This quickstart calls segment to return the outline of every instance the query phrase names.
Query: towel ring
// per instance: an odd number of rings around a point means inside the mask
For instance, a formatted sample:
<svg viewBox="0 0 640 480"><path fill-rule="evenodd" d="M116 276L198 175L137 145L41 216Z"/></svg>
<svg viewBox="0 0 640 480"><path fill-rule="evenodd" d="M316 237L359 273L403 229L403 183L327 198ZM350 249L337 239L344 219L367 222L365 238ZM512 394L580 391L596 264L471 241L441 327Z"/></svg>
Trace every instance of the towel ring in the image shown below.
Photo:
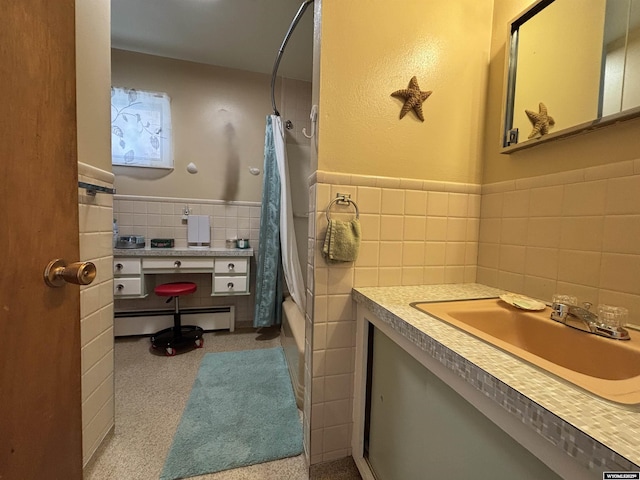
<svg viewBox="0 0 640 480"><path fill-rule="evenodd" d="M354 206L356 214L356 219L359 219L359 210L357 204L351 199L349 195L342 194L338 194L335 199L330 202L326 209L326 215L327 221L330 221L330 209L333 204L337 203L341 203L349 205L350 204Z"/></svg>

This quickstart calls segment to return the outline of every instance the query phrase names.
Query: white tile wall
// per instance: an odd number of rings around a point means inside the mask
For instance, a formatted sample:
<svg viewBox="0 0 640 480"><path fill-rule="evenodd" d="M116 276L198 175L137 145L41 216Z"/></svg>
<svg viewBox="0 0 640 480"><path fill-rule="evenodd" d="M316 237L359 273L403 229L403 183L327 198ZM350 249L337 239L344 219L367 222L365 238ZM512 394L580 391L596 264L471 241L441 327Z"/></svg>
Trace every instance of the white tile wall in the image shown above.
<svg viewBox="0 0 640 480"><path fill-rule="evenodd" d="M226 202L215 200L208 200L116 195L114 201L114 215L117 220L120 235L144 235L148 242L151 238L173 238L177 247L187 247L187 221L182 219L186 207L191 215L209 215L211 227L211 239L213 247L224 248L226 239L233 238L248 238L252 247L257 248L259 236L260 210L260 202Z"/></svg>
<svg viewBox="0 0 640 480"><path fill-rule="evenodd" d="M355 335L355 313L350 294L354 286L415 285L419 284L475 282L478 252L480 205L480 186L416 180L316 172L310 191L311 216L316 220L309 230L313 253L310 257L310 299L308 313L311 323L308 340L312 353L308 357L306 384L310 394L310 419L305 424L305 435L311 443L309 448L311 464L334 460L351 454L350 444L351 440ZM320 252L327 226L325 208L338 193L349 193L359 208L362 233L362 241L357 262L327 265ZM352 207L333 204L331 218L352 218L355 211Z"/></svg>
<svg viewBox="0 0 640 480"><path fill-rule="evenodd" d="M114 425L115 419L114 386L113 325L112 233L113 209L113 197L108 194L99 193L94 196L87 195L85 190L78 189L79 211L80 260L93 262L97 268L97 274L93 283L80 288L81 312L82 415L83 443L83 461L85 466L104 438ZM98 171L94 168L83 164L79 164L79 180L111 188L113 187L113 177L109 172Z"/></svg>
<svg viewBox="0 0 640 480"><path fill-rule="evenodd" d="M440 283L478 282L548 300L554 292L574 294L584 301L622 305L629 309L632 323L640 324L640 205L640 160L482 186L470 185L321 172L313 174L310 202L315 223L309 230L312 253L308 270L313 281L309 297L309 331L306 345L313 350L308 356L306 384L311 386L309 420L305 422L305 436L308 440L311 465L350 454L351 419L343 413L352 404L353 350L353 309L345 292L352 286L383 286ZM323 209L338 193L350 193L360 208L362 239L360 255L354 264L327 265L320 253L327 223ZM353 216L353 209L337 206L331 211L337 218Z"/></svg>

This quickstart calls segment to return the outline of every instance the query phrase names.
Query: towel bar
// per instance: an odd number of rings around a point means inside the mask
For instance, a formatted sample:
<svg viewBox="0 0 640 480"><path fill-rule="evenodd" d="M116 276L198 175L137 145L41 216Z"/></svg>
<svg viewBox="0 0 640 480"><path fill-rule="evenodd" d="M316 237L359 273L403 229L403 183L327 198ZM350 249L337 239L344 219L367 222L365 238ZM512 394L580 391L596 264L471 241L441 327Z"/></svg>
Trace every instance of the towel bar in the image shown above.
<svg viewBox="0 0 640 480"><path fill-rule="evenodd" d="M84 188L87 194L91 196L95 196L97 191L98 192L110 194L115 194L116 190L115 189L102 186L78 181L78 188Z"/></svg>
<svg viewBox="0 0 640 480"><path fill-rule="evenodd" d="M338 193L335 198L329 204L326 209L326 215L327 221L330 221L330 210L331 206L336 203L345 204L349 205L350 204L354 206L356 213L356 219L359 219L359 210L357 204L350 198L350 194L342 194Z"/></svg>

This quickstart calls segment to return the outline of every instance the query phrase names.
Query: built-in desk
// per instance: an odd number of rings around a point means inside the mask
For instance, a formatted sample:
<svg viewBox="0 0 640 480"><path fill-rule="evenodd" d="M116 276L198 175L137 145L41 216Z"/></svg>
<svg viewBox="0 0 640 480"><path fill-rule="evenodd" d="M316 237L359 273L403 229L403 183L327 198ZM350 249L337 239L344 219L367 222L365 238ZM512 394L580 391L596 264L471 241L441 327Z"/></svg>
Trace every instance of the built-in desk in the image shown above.
<svg viewBox="0 0 640 480"><path fill-rule="evenodd" d="M163 274L202 273L212 274L212 296L249 295L250 259L253 254L253 249L227 249L223 248L201 249L176 248L168 249L146 249L114 249L114 261L113 265L114 283L114 298L145 298L151 290L145 279L145 275Z"/></svg>
<svg viewBox="0 0 640 480"><path fill-rule="evenodd" d="M143 249L114 249L113 272L114 279L113 286L114 300L123 299L142 299L153 293L155 282L155 275L162 274L166 275L192 273L211 275L211 296L238 296L250 294L250 259L253 255L253 249L228 249L224 248L192 249L187 248L153 249L147 247ZM162 312L146 311L116 311L116 319L136 319L136 321L116 321L116 335L130 335L154 333L163 324L170 323L171 316ZM184 314L191 315L189 322L199 324L196 315L200 315L200 323L205 322L203 328L212 330L222 328L234 329L233 308L227 307L227 312L207 311L203 309L184 309ZM213 315L219 313L225 315Z"/></svg>

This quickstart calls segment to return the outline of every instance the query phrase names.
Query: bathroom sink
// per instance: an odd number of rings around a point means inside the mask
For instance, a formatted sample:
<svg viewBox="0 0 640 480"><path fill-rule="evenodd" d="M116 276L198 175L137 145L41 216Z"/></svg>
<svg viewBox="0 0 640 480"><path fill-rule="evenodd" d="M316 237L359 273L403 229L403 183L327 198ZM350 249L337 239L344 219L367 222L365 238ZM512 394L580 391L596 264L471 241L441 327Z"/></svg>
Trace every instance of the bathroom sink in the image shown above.
<svg viewBox="0 0 640 480"><path fill-rule="evenodd" d="M491 299L439 302L416 302L411 305L417 309L458 328L515 356L603 398L620 403L631 404L640 404L640 334L630 332L631 340L621 341L602 337L578 330L550 319L551 308L533 312L519 309L499 299Z"/></svg>

